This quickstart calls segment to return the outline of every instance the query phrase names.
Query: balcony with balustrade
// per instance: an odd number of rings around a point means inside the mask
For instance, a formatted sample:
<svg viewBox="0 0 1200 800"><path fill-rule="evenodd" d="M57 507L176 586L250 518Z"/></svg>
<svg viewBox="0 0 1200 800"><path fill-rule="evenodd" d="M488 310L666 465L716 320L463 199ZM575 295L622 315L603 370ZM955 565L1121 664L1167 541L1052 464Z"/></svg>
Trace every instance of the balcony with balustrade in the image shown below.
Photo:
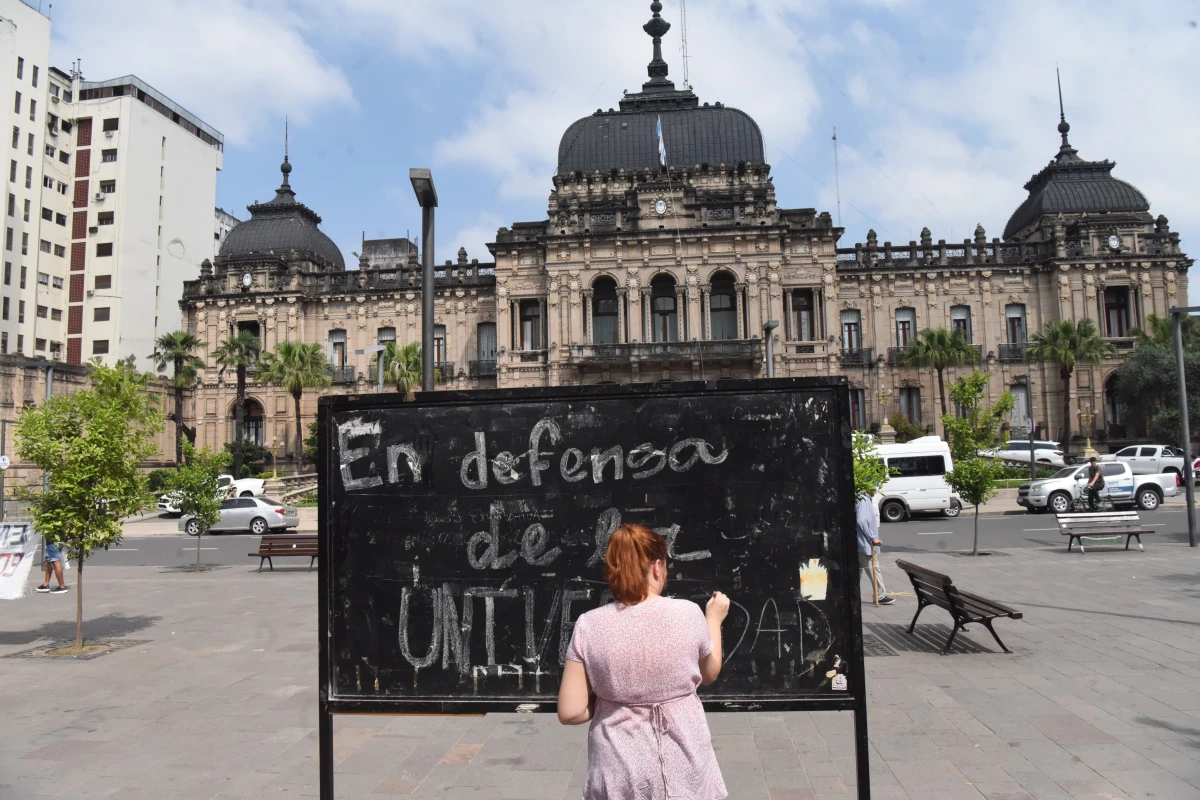
<svg viewBox="0 0 1200 800"><path fill-rule="evenodd" d="M1002 343L997 346L997 359L1003 362L1019 362L1024 360L1024 351L1031 346L1028 342L1022 342L1020 343Z"/></svg>
<svg viewBox="0 0 1200 800"><path fill-rule="evenodd" d="M757 362L762 360L762 341L758 339L742 340L714 340L683 342L644 342L570 345L569 361L578 364L601 363L626 363L636 361L658 362L662 363L699 361L703 360Z"/></svg>
<svg viewBox="0 0 1200 800"><path fill-rule="evenodd" d="M356 370L354 366L350 365L344 365L342 366L336 366L332 367L331 378L334 385L354 384L356 377Z"/></svg>
<svg viewBox="0 0 1200 800"><path fill-rule="evenodd" d="M495 359L485 360L470 361L468 367L468 376L473 379L494 379L497 375L497 363Z"/></svg>
<svg viewBox="0 0 1200 800"><path fill-rule="evenodd" d="M845 366L868 366L872 363L873 353L873 348L844 348L841 352L841 363Z"/></svg>

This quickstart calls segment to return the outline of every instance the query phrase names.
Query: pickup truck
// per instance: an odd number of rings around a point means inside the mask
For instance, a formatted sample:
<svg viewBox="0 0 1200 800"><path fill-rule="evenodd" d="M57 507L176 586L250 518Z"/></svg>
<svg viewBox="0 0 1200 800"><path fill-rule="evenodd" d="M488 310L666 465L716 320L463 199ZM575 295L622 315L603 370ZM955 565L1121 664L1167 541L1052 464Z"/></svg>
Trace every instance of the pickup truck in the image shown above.
<svg viewBox="0 0 1200 800"><path fill-rule="evenodd" d="M1128 463L1121 461L1105 461L1101 466L1105 481L1105 490L1115 506L1136 506L1144 510L1155 510L1164 498L1176 496L1179 491L1179 482L1176 474L1134 475ZM1043 513L1049 510L1058 513L1070 512L1076 487L1081 482L1086 483L1088 464L1064 468L1048 478L1021 485L1018 489L1018 503L1033 513Z"/></svg>
<svg viewBox="0 0 1200 800"><path fill-rule="evenodd" d="M1169 446L1151 445L1137 445L1124 448L1116 453L1099 456L1099 461L1122 461L1128 463L1135 475L1147 474L1170 473L1183 474L1184 458L1178 449Z"/></svg>
<svg viewBox="0 0 1200 800"><path fill-rule="evenodd" d="M264 494L265 480L254 478L235 479L230 475L220 475L219 480L220 489L219 494L223 499L228 494L230 487L236 487L236 497L259 497ZM180 514L181 512L171 494L167 493L160 497L157 506L160 512L171 514Z"/></svg>

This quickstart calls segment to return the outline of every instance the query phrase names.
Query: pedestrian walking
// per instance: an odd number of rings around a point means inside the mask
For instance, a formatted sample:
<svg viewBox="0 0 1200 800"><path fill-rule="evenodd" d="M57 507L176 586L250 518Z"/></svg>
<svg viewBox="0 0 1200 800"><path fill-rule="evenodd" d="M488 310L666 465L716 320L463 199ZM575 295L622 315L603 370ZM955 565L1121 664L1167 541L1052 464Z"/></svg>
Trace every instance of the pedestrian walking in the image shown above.
<svg viewBox="0 0 1200 800"><path fill-rule="evenodd" d="M44 579L42 584L36 587L36 591L42 593L62 594L68 591L64 581L63 570L64 558L58 544L46 538L44 542L43 562L44 566ZM52 572L57 581L57 586L51 589L50 582Z"/></svg>
<svg viewBox="0 0 1200 800"><path fill-rule="evenodd" d="M856 523L860 571L860 581L862 571L868 571L871 576L875 602L879 605L890 605L895 603L895 599L886 594L886 590L878 564L877 554L882 543L879 537L879 517L872 496L865 496L856 503Z"/></svg>
<svg viewBox="0 0 1200 800"><path fill-rule="evenodd" d="M615 601L584 614L577 620L568 650L558 700L558 718L564 724L591 723L588 740L588 767L583 800L618 798L720 800L728 795L712 746L704 709L696 693L697 685L716 682L722 666L721 624L729 609L729 599L715 591L703 611L692 601L663 597L667 576L667 540L644 526L631 524L614 531L606 548L605 574Z"/></svg>

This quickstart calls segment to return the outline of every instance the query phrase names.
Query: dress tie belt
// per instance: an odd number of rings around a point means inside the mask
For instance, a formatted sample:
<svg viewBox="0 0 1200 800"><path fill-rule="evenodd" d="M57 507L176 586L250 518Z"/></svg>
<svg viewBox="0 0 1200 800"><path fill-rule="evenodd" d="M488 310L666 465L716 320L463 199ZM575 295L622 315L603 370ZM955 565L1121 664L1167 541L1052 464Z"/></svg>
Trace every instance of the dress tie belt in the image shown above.
<svg viewBox="0 0 1200 800"><path fill-rule="evenodd" d="M598 696L599 698L615 705L621 705L633 708L648 708L650 712L650 722L655 734L661 773L663 782L664 793L669 800L670 795L665 768L665 763L662 743L662 735L668 731L670 726L670 716L666 706L694 696L694 692L655 703L621 703Z"/></svg>

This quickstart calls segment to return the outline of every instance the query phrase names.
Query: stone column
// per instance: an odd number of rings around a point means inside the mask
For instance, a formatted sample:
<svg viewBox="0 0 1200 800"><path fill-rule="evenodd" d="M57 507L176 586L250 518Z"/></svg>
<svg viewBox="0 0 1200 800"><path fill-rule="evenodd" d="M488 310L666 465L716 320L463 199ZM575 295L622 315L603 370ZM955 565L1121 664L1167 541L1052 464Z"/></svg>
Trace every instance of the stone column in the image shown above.
<svg viewBox="0 0 1200 800"><path fill-rule="evenodd" d="M735 286L737 331L739 340L748 338L745 327L744 310L744 300L745 284L738 284Z"/></svg>
<svg viewBox="0 0 1200 800"><path fill-rule="evenodd" d="M700 305L701 307L699 320L700 326L697 337L701 340L711 340L711 292L702 288L700 291Z"/></svg>
<svg viewBox="0 0 1200 800"><path fill-rule="evenodd" d="M594 321L592 311L592 306L593 294L591 290L587 290L583 294L584 327L583 336L583 343L588 344L593 343L594 335Z"/></svg>
<svg viewBox="0 0 1200 800"><path fill-rule="evenodd" d="M623 289L618 289L618 342L622 344L626 342L626 330L625 332L626 317L625 308L627 300L627 291Z"/></svg>
<svg viewBox="0 0 1200 800"><path fill-rule="evenodd" d="M685 305L686 299L686 287L678 285L677 283L675 293L676 302L677 332L678 341L686 341L688 340L685 322L686 318Z"/></svg>
<svg viewBox="0 0 1200 800"><path fill-rule="evenodd" d="M792 296L790 290L783 288L783 320L781 320L783 331L783 339L785 342L799 339L798 331L793 330L792 317Z"/></svg>

